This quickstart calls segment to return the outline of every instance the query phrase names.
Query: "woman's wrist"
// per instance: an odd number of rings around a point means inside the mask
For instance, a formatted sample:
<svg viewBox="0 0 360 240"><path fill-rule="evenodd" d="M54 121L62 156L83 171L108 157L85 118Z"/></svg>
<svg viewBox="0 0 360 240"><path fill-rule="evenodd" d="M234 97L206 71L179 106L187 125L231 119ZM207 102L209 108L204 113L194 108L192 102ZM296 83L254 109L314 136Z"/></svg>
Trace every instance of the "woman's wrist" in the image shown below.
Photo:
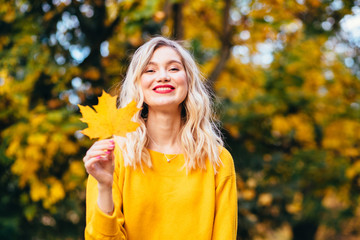
<svg viewBox="0 0 360 240"><path fill-rule="evenodd" d="M106 193L104 194L111 192L112 194L112 184L108 185L110 184L102 184L98 183L98 190L100 195L100 191L102 193Z"/></svg>
<svg viewBox="0 0 360 240"><path fill-rule="evenodd" d="M112 214L114 210L114 206L112 194L112 186L108 187L110 186L106 185L98 184L98 192L99 190L98 199L98 205L100 209L100 210L109 215L111 215Z"/></svg>

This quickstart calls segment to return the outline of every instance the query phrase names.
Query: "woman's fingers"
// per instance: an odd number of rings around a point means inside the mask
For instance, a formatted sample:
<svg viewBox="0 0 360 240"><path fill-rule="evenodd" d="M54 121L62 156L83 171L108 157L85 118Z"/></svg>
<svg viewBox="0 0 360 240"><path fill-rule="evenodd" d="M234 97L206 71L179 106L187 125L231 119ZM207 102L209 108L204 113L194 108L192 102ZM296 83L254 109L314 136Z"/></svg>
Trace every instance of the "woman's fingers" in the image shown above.
<svg viewBox="0 0 360 240"><path fill-rule="evenodd" d="M85 167L88 172L90 171L91 173L91 170L95 169L95 167L97 167L101 158L93 157L94 158L89 158L88 161L85 162Z"/></svg>
<svg viewBox="0 0 360 240"><path fill-rule="evenodd" d="M85 164L86 171L95 178L98 182L99 183L104 184L108 186L111 186L113 181L113 168L108 168L104 167L103 163L107 162L105 160L105 162L96 158L90 158ZM106 160L109 162L105 164L111 165L111 160Z"/></svg>
<svg viewBox="0 0 360 240"><path fill-rule="evenodd" d="M113 139L108 139L104 140L100 140L94 143L89 149L83 159L84 164L86 171L96 179L100 183L108 185L112 185L113 179L113 175L114 167L113 160L114 150L115 144Z"/></svg>
<svg viewBox="0 0 360 240"><path fill-rule="evenodd" d="M107 139L103 140L100 140L94 143L93 146L93 147L98 148L98 147L101 148L108 147L116 145L115 144L113 139Z"/></svg>
<svg viewBox="0 0 360 240"><path fill-rule="evenodd" d="M86 170L88 171L96 168L100 168L104 170L108 169L107 168L106 165L111 165L112 167L112 159L108 156L110 155L104 155L100 156L99 154L99 156L88 158L84 165Z"/></svg>
<svg viewBox="0 0 360 240"><path fill-rule="evenodd" d="M111 150L105 149L103 150L96 150L88 151L88 152L84 158L84 159L86 158L87 159L96 157L101 156L108 155L113 151Z"/></svg>
<svg viewBox="0 0 360 240"><path fill-rule="evenodd" d="M88 161L91 158L112 154L112 152L114 149L115 145L113 140L111 139L107 139L105 140L101 140L94 143L92 147L88 150L84 158L83 159L84 162Z"/></svg>

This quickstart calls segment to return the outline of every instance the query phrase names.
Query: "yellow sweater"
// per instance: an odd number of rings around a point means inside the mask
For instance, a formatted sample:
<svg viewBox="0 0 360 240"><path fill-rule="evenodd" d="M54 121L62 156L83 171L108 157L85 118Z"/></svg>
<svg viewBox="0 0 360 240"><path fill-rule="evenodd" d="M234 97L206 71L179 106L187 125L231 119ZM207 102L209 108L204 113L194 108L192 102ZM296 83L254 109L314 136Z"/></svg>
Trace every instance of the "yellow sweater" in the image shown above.
<svg viewBox="0 0 360 240"><path fill-rule="evenodd" d="M114 213L110 216L102 212L97 205L97 181L90 175L88 179L87 192L85 239L110 239L151 240L235 240L237 228L237 199L236 180L233 160L230 153L223 147L220 156L223 164L215 176L212 165L207 160L207 170L199 170L188 173L182 167L184 163L184 156L180 154L168 163L163 154L155 151L149 150L153 165L151 169L147 168L134 170L130 167L124 167L124 162L120 155L116 157L113 188L113 197L115 205Z"/></svg>

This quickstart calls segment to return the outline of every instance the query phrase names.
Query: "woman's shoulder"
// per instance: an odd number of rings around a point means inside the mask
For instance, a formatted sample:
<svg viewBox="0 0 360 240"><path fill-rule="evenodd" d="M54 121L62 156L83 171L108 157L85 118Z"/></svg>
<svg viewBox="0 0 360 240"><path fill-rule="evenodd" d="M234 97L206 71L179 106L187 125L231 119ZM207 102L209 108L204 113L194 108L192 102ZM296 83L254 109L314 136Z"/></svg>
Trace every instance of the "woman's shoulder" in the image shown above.
<svg viewBox="0 0 360 240"><path fill-rule="evenodd" d="M219 157L221 161L221 163L218 169L218 177L220 177L221 178L230 176L235 175L235 171L233 158L231 154L225 147L221 146L219 148Z"/></svg>
<svg viewBox="0 0 360 240"><path fill-rule="evenodd" d="M224 160L229 161L233 161L233 159L231 154L224 146L220 146L218 147L219 151L219 156L222 161Z"/></svg>

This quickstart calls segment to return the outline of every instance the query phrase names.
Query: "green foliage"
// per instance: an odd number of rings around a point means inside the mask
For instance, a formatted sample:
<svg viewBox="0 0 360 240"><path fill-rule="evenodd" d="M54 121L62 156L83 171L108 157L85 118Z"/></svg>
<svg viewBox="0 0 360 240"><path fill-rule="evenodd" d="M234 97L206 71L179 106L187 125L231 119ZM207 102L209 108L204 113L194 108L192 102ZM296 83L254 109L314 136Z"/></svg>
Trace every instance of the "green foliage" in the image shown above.
<svg viewBox="0 0 360 240"><path fill-rule="evenodd" d="M359 7L359 1L262 1L209 1L89 1L8 1L0 0L0 188L2 193L0 197L0 239L82 239L85 218L84 207L86 173L82 164L82 158L91 143L77 131L85 127L79 120L78 104L93 105L103 89L114 92L125 73L131 53L152 35L183 36L205 75L211 78L221 108L220 117L223 122L227 145L233 155L238 175L239 213L239 238L285 239L316 239L360 237L356 226L359 222L360 156L360 107L359 59L355 57L360 48L350 39L341 38L340 20L355 6ZM344 63L344 59L355 59L350 69Z"/></svg>

